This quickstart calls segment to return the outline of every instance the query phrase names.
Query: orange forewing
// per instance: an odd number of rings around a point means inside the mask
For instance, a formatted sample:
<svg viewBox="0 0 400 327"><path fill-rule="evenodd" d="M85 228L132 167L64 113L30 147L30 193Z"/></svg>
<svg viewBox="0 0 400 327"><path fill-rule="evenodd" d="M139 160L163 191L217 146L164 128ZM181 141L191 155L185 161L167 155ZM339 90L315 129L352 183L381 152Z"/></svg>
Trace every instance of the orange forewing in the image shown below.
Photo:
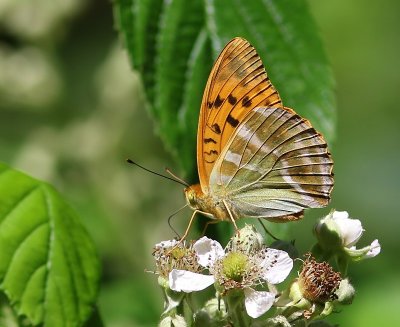
<svg viewBox="0 0 400 327"><path fill-rule="evenodd" d="M278 93L271 83L260 58L255 49L245 40L241 38L235 38L226 45L213 66L203 96L201 107L197 139L197 163L200 182L203 192L207 192L211 172L216 160L235 129L243 120L246 115L255 108L262 106L266 107L283 108L282 103Z"/></svg>

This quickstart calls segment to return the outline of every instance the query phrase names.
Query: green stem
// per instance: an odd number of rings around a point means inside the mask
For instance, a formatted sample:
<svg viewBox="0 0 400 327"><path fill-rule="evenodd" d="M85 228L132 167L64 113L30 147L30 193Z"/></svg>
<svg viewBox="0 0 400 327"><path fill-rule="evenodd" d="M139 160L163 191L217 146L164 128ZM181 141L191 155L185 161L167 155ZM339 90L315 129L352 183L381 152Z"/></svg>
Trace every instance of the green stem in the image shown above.
<svg viewBox="0 0 400 327"><path fill-rule="evenodd" d="M234 292L229 292L231 293L224 297L225 302L227 307L229 316L233 322L233 326L238 327L246 327L250 325L250 320L246 313L245 314L245 309L243 305L243 293L239 295L240 294L234 294Z"/></svg>
<svg viewBox="0 0 400 327"><path fill-rule="evenodd" d="M184 306L183 307L184 312L183 313L184 318L188 326L192 326L193 322L194 309L193 298L191 292L184 297L185 301L183 301Z"/></svg>
<svg viewBox="0 0 400 327"><path fill-rule="evenodd" d="M340 272L343 277L347 276L348 267L349 261L346 255L340 255L336 256L336 261Z"/></svg>

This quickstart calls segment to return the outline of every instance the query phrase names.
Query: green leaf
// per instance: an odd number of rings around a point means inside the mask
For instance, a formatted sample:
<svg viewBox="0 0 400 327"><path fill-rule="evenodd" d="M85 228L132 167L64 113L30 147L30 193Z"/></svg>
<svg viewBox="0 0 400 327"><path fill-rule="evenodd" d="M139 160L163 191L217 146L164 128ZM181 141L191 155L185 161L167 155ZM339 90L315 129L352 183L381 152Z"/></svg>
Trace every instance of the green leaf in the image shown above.
<svg viewBox="0 0 400 327"><path fill-rule="evenodd" d="M308 9L306 0L260 0L256 1L240 0L227 1L223 0L172 0L168 1L148 0L118 0L115 5L120 32L123 36L134 67L138 70L142 77L147 97L158 131L167 147L174 155L187 175L195 175L196 159L195 148L198 117L203 90L213 62L226 43L234 37L239 36L246 38L253 44L266 65L269 76L281 95L284 105L292 108L301 115L310 120L315 128L322 133L329 142L333 141L336 121L335 105L333 89L334 85L333 77L314 21Z"/></svg>
<svg viewBox="0 0 400 327"><path fill-rule="evenodd" d="M157 46L157 54L155 88L155 97L154 104L156 115L159 119L159 127L161 135L165 141L166 145L173 151L180 149L181 144L188 142L182 138L179 126L177 126L179 111L183 102L187 72L192 53L204 23L204 16L202 8L202 3L199 1L174 0L165 2L165 7L163 12Z"/></svg>
<svg viewBox="0 0 400 327"><path fill-rule="evenodd" d="M45 326L81 326L91 313L97 294L99 275L99 262L94 245L75 212L66 204L58 193L49 185L34 179L1 163L0 165L0 286L19 315L25 315L34 325L41 324Z"/></svg>
<svg viewBox="0 0 400 327"><path fill-rule="evenodd" d="M158 31L164 2L163 0L142 0L138 1L132 0L116 0L114 4L114 14L116 18L117 27L121 33L122 39L125 46L129 50L128 52L132 66L141 74L143 83L145 88L148 99L154 99L154 88L156 56L156 39L158 35ZM154 115L154 105L149 107Z"/></svg>
<svg viewBox="0 0 400 327"><path fill-rule="evenodd" d="M183 99L178 114L178 125L180 128L180 135L184 136L179 147L180 150L178 156L182 167L185 172L195 172L196 170L196 145L196 134L198 122L199 112L195 108L200 108L200 104L207 79L212 66L213 61L211 51L211 43L205 30L202 30L198 36L189 58L183 94Z"/></svg>

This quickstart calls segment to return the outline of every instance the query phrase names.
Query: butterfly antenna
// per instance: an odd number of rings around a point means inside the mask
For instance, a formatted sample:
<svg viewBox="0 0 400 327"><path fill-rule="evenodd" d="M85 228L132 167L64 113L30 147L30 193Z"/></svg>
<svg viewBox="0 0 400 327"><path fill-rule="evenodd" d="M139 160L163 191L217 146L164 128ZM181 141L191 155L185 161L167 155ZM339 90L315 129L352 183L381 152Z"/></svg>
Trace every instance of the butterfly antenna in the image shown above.
<svg viewBox="0 0 400 327"><path fill-rule="evenodd" d="M167 179L171 180L187 187L189 185L181 180L182 179L176 178L172 178L156 172L144 167L144 166L141 165L128 158L126 161L131 164L135 165L146 171L164 178ZM176 177L173 175L172 175L172 176Z"/></svg>
<svg viewBox="0 0 400 327"><path fill-rule="evenodd" d="M263 219L258 219L258 220L260 223L266 234L267 234L273 238L273 239L277 241L280 240L280 239L274 236L265 226L262 220Z"/></svg>
<svg viewBox="0 0 400 327"><path fill-rule="evenodd" d="M172 227L171 222L172 217L173 217L189 205L185 204L185 205L176 211L168 217L168 224L172 231L176 234L179 239L180 239L180 236L174 228Z"/></svg>
<svg viewBox="0 0 400 327"><path fill-rule="evenodd" d="M182 179L176 175L167 167L166 169L165 167L165 171L169 174L176 180L180 182L182 184L188 187L190 186L189 184Z"/></svg>

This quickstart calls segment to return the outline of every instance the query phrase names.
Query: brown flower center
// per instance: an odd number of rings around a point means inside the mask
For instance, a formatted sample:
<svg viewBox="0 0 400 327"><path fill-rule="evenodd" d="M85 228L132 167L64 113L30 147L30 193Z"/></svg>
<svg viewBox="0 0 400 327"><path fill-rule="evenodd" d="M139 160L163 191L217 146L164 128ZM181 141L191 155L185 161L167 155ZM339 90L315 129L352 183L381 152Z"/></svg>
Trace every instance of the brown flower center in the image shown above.
<svg viewBox="0 0 400 327"><path fill-rule="evenodd" d="M313 257L309 256L304 262L302 271L299 276L298 283L304 297L308 300L313 302L326 303L324 302L335 300L337 297L335 293L342 279L339 272L335 272L327 262L316 262Z"/></svg>

